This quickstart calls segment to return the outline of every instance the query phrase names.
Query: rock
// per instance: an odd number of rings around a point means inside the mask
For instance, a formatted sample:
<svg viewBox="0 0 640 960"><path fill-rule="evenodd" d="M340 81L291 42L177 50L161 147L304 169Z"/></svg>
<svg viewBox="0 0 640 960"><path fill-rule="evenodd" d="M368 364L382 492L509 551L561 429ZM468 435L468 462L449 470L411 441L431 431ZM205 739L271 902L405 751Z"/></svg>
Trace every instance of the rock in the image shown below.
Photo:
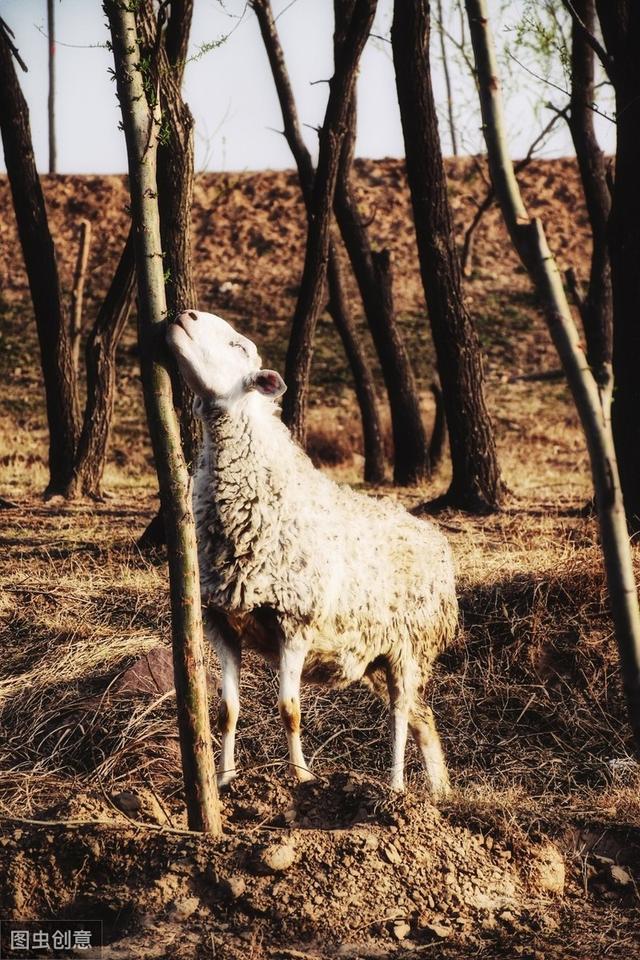
<svg viewBox="0 0 640 960"><path fill-rule="evenodd" d="M243 877L239 875L233 875L226 880L224 884L225 892L231 899L236 899L242 896L246 889L246 883Z"/></svg>
<svg viewBox="0 0 640 960"><path fill-rule="evenodd" d="M126 790L118 793L119 794L112 795L111 799L115 806L128 816L133 816L141 812L142 806L142 800L135 792Z"/></svg>
<svg viewBox="0 0 640 960"><path fill-rule="evenodd" d="M393 934L397 940L401 941L405 939L410 934L411 930L410 926L404 921L396 921L393 926Z"/></svg>
<svg viewBox="0 0 640 960"><path fill-rule="evenodd" d="M614 864L610 866L609 870L611 879L613 880L616 885L623 887L633 884L633 877L627 870L620 866Z"/></svg>
<svg viewBox="0 0 640 960"><path fill-rule="evenodd" d="M424 929L431 931L434 935L440 939L446 939L451 936L453 931L451 927L441 923L435 922L429 922L424 925Z"/></svg>
<svg viewBox="0 0 640 960"><path fill-rule="evenodd" d="M259 864L263 872L272 873L279 873L288 870L296 861L296 852L294 847L288 843L270 845L261 851L259 855Z"/></svg>
<svg viewBox="0 0 640 960"><path fill-rule="evenodd" d="M234 809L231 819L236 820L249 820L261 818L265 815L265 809L263 806L256 804L251 804L237 803Z"/></svg>
<svg viewBox="0 0 640 960"><path fill-rule="evenodd" d="M400 854L397 848L394 844L389 844L383 848L383 854L386 860L391 864L396 865L401 863L402 859Z"/></svg>
<svg viewBox="0 0 640 960"><path fill-rule="evenodd" d="M174 688L173 662L172 651L170 647L158 646L150 650L131 665L115 682L109 691L111 695L124 693L133 694L146 693L155 695L167 693Z"/></svg>
<svg viewBox="0 0 640 960"><path fill-rule="evenodd" d="M187 919L193 915L200 905L200 900L196 897L188 897L183 899L175 901L170 912L171 918L175 920L183 920Z"/></svg>
<svg viewBox="0 0 640 960"><path fill-rule="evenodd" d="M565 866L563 857L557 847L552 843L546 843L537 850L532 866L533 881L541 891L557 895L563 895L565 883Z"/></svg>

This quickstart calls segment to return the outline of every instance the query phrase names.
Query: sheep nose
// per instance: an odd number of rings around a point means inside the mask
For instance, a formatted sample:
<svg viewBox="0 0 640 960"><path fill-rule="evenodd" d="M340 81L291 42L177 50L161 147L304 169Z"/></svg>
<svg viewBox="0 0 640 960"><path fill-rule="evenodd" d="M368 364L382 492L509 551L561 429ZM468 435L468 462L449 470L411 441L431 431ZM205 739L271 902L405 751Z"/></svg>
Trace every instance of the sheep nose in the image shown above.
<svg viewBox="0 0 640 960"><path fill-rule="evenodd" d="M198 315L196 311L192 310L188 310L173 314L170 318L170 323L176 323L181 325L185 320L194 321L198 321Z"/></svg>

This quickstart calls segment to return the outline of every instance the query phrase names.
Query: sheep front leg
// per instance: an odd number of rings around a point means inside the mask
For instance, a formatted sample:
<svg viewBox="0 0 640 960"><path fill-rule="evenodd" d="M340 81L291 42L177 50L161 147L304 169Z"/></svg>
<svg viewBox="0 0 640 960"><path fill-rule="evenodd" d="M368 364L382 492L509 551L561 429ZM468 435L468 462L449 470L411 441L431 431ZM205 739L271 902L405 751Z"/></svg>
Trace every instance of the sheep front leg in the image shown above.
<svg viewBox="0 0 640 960"><path fill-rule="evenodd" d="M307 650L304 645L285 642L281 645L279 671L279 710L287 738L289 757L289 770L301 782L312 780L314 776L309 770L302 751L300 735L301 718L300 703L300 682Z"/></svg>
<svg viewBox="0 0 640 960"><path fill-rule="evenodd" d="M235 736L240 703L239 696L240 657L238 651L223 647L218 652L221 668L221 695L218 711L218 725L221 736L221 748L220 765L217 776L218 788L225 788L237 774L235 766Z"/></svg>

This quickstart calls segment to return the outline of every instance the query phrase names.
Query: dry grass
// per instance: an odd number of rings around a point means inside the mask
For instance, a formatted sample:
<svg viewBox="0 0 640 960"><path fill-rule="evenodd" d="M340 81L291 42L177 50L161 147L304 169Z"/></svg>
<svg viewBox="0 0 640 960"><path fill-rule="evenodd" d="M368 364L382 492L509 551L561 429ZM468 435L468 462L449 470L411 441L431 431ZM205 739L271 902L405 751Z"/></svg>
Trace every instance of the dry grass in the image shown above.
<svg viewBox="0 0 640 960"><path fill-rule="evenodd" d="M541 502L521 493L502 513L480 520L449 512L439 519L453 544L458 566L463 625L456 643L441 659L433 685L433 700L461 803L508 810L510 817L550 822L568 814L591 810L606 818L638 819L638 768L631 758L629 736L619 688L616 652L609 621L595 522L579 514L583 499L571 495L577 481L571 477L558 498ZM136 658L159 643L168 643L169 625L163 561L146 558L135 548L135 539L156 505L151 486L140 485L137 501L119 496L107 505L73 507L23 500L19 510L4 512L3 596L0 685L0 799L4 813L36 814L73 791L98 788L108 794L123 787L149 787L170 804L181 792L172 697L111 695L113 682ZM349 768L382 777L388 762L386 717L382 705L362 688L335 694L313 688L304 693L305 747L321 776ZM277 716L275 677L249 656L243 675L243 710L239 739L239 766L256 771L284 764L284 741ZM513 490L536 483L529 468L508 478ZM391 492L413 506L431 493L429 489ZM410 756L410 779L422 776L414 754ZM569 436L561 455L568 456L575 440ZM549 468L540 457L535 468L542 473Z"/></svg>

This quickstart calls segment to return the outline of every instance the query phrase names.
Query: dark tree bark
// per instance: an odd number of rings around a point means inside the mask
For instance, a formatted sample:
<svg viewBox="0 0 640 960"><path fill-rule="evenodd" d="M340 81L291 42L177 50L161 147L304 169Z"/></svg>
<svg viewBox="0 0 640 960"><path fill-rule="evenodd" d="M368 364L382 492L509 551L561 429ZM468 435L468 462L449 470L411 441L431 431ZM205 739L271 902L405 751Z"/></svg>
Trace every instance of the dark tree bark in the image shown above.
<svg viewBox="0 0 640 960"><path fill-rule="evenodd" d="M640 377L637 372L640 359L640 324L638 317L640 298L640 88L640 5L632 0L597 0L596 5L609 60L616 98L617 140L615 174L609 230L609 246L613 295L613 366L615 386L615 401L612 407L612 422L628 525L632 531L640 530Z"/></svg>
<svg viewBox="0 0 640 960"><path fill-rule="evenodd" d="M49 52L48 63L48 79L49 83L48 96L48 134L49 156L49 174L57 173L57 159L55 117L55 29L54 0L47 0L47 27Z"/></svg>
<svg viewBox="0 0 640 960"><path fill-rule="evenodd" d="M365 44L375 12L376 0L356 0L346 39L335 65L324 122L319 138L319 157L309 209L309 227L303 272L297 304L293 320L285 367L285 377L288 387L283 404L283 419L295 437L303 446L306 438L306 417L313 342L318 316L323 304L323 289L326 278L333 202L341 147L351 97L355 83L359 59Z"/></svg>
<svg viewBox="0 0 640 960"><path fill-rule="evenodd" d="M8 175L11 187L18 229L29 282L39 340L49 431L49 482L45 494L52 495L64 492L71 476L79 427L78 400L67 318L63 305L54 246L50 232L41 184L35 165L27 104L20 88L13 61L12 50L4 25L0 25L0 126Z"/></svg>
<svg viewBox="0 0 640 960"><path fill-rule="evenodd" d="M579 307L585 333L588 362L601 389L611 391L612 335L612 292L607 231L611 205L611 198L607 182L605 157L598 143L594 127L594 115L592 107L595 99L594 80L594 52L586 40L583 31L573 21L571 59L571 97L568 123L576 152L592 234L592 252L589 281L586 297L580 302ZM588 30L593 34L595 25L595 0L574 0L574 7Z"/></svg>
<svg viewBox="0 0 640 960"><path fill-rule="evenodd" d="M427 436L422 419L419 397L410 360L396 322L393 299L391 259L387 251L374 252L371 247L366 226L360 214L351 177L356 134L357 97L355 87L352 95L340 160L334 205L335 214L360 292L367 319L378 357L389 400L394 446L394 481L399 484L415 484L430 474ZM334 0L335 16L334 56L337 60L344 42L354 0Z"/></svg>
<svg viewBox="0 0 640 960"><path fill-rule="evenodd" d="M87 396L82 428L77 448L73 474L65 494L69 498L88 496L98 500L103 498L102 481L105 468L115 400L116 350L125 327L131 309L135 284L135 260L133 240L130 232L108 292L87 340L85 349L87 384Z"/></svg>
<svg viewBox="0 0 640 960"><path fill-rule="evenodd" d="M360 292L365 312L380 364L389 400L394 447L394 481L398 484L416 484L429 475L428 440L421 414L419 397L411 363L395 319L391 258L387 250L374 252L371 247L366 227L360 213L353 188L351 174L355 137L355 116L356 106L354 93L340 159L334 206L335 214Z"/></svg>
<svg viewBox="0 0 640 960"><path fill-rule="evenodd" d="M445 500L452 505L475 512L493 511L499 507L503 496L503 486L498 465L494 434L484 395L484 379L479 344L474 325L463 301L460 266L455 245L430 74L429 43L430 20L428 0L396 0L391 36L406 155L407 172L411 193L422 278L436 352L449 436L453 475Z"/></svg>
<svg viewBox="0 0 640 960"><path fill-rule="evenodd" d="M104 7L110 22L117 85L127 146L138 287L140 349L144 392L167 533L171 602L174 669L182 761L189 827L194 830L221 834L221 822L212 755L204 661L201 607L194 522L191 503L189 475L182 451L173 403L164 342L164 322L167 314L162 261L155 160L160 121L158 107L148 102L143 82L134 9L118 0L106 0Z"/></svg>
<svg viewBox="0 0 640 960"><path fill-rule="evenodd" d="M341 339L352 374L362 422L364 458L364 481L374 484L382 484L385 480L385 466L386 460L381 422L373 377L354 322L347 297L345 279L337 242L332 238L330 242L328 266L328 275L329 301L327 307Z"/></svg>
<svg viewBox="0 0 640 960"><path fill-rule="evenodd" d="M336 238L331 234L329 244L328 267L329 311L341 338L352 373L362 421L365 461L364 477L367 482L382 483L385 477L385 459L383 439L373 378L350 312ZM252 5L257 18L271 67L283 117L284 133L296 163L304 201L309 216L315 174L312 159L302 137L295 101L269 0L253 0Z"/></svg>

